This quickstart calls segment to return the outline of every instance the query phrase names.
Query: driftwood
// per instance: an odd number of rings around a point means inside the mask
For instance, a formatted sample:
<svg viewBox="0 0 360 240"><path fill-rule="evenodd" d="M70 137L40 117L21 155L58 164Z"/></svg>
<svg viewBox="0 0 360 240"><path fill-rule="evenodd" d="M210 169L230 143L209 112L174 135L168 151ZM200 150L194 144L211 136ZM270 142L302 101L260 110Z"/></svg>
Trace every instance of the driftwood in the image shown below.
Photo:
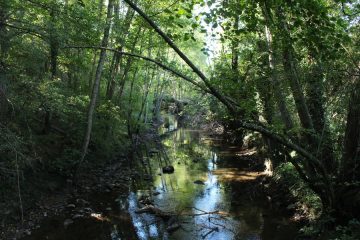
<svg viewBox="0 0 360 240"><path fill-rule="evenodd" d="M135 211L135 213L139 214L146 213L154 214L162 218L169 218L174 215L173 214L165 212L158 208L153 206L154 205L148 205L140 209Z"/></svg>

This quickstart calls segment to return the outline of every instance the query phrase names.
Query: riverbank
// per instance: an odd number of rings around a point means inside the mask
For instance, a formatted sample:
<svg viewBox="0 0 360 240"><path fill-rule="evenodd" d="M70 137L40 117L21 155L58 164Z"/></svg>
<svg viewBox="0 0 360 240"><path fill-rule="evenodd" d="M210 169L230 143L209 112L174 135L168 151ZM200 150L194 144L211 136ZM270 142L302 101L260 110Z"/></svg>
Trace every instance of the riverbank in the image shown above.
<svg viewBox="0 0 360 240"><path fill-rule="evenodd" d="M179 129L165 134L162 142L164 149L148 149L152 156L144 155L143 161L139 161L142 169L134 170L129 167L129 157L121 156L111 164L100 166L94 165L83 170L76 189L69 180L64 188L39 200L33 209L27 212L24 224L10 225L5 239L25 239L29 240L42 239L45 235L49 239L108 239L110 235L130 239L135 239L142 235L150 237L152 233L139 227L139 225L153 227L160 234L165 234L169 223L165 224L148 214L143 216L134 212L149 204L159 207L162 211L170 212L180 218L179 226L186 229L190 228L195 233L194 238L200 238L208 233L207 238L214 239L220 236L234 237L238 234L246 236L253 234L264 235L266 239L282 235L285 240L296 235L298 223L291 220L288 209L277 206L272 207L265 195L263 186L267 184L266 176L262 174L262 169L257 168L263 161L256 153L255 149L244 149L223 143L219 134L215 139L211 134L201 131ZM167 154L168 164L174 165L175 173L168 175L158 175L158 156L161 162L165 160ZM142 137L142 141L156 143L148 146L156 147L159 143L156 129L152 130ZM189 237L188 233L181 230L173 232L175 238L180 239ZM214 219L211 229L203 228L204 224L208 224L206 216ZM254 230L249 231L240 226L244 224ZM220 228L219 224L223 226L229 224L230 228ZM212 212L212 216L198 211ZM193 215L184 218L183 214ZM189 210L181 212L182 207ZM219 211L227 215L218 215ZM148 223L146 219L153 220ZM264 230L262 224L266 225Z"/></svg>
<svg viewBox="0 0 360 240"><path fill-rule="evenodd" d="M34 197L30 201L34 202L24 210L24 222L19 221L19 217L8 216L3 226L0 239L20 239L26 236L31 236L34 231L42 227L42 222L48 219L56 219L57 224L65 226L74 222L74 219L87 216L91 216L91 214L103 214L105 209L111 206L102 206L95 195L101 195L103 199L109 197L111 198L120 194L127 194L132 172L128 167L126 162L126 158L120 158L118 162L106 166L94 166L83 169L82 174L79 176L78 185L74 186L69 178L64 184L63 188L40 193L39 198Z"/></svg>

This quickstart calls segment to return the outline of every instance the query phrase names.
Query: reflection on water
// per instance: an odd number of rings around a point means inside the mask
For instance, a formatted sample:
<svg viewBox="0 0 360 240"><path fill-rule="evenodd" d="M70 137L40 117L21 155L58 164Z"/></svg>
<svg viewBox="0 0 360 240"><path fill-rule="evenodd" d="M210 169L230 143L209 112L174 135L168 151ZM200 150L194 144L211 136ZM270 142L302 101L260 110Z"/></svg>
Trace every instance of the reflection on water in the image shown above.
<svg viewBox="0 0 360 240"><path fill-rule="evenodd" d="M213 144L198 131L180 129L162 141L166 148L170 163L176 168L174 174L161 174L159 163L162 155L156 155L151 158L149 168L154 179L152 183L152 192L142 188L136 194L132 193L129 197L130 205L129 209L140 239L263 239L293 239L295 231L287 225L290 224L265 207L263 203L256 201L256 197L252 196L251 182L264 173L247 171L246 167L249 166L249 158L244 158L249 152L242 153L237 147L225 148L218 144ZM171 234L167 233L165 224L149 214L137 214L133 211L138 208L136 195L146 194L151 195L154 191L159 194L152 197L155 206L166 212L170 212L177 215L181 228Z"/></svg>
<svg viewBox="0 0 360 240"><path fill-rule="evenodd" d="M135 181L132 192L128 195L96 194L92 196L94 203L98 203L91 212L90 217L76 218L70 226L64 228L64 220L70 216L58 216L45 220L40 229L23 239L32 240L44 239L55 240L102 240L139 239L143 240L152 239L212 239L216 240L225 239L243 239L247 240L258 239L268 240L294 239L296 231L295 226L280 214L273 211L257 197L253 189L253 181L263 173L247 170L256 157L255 152L250 150L242 151L238 148L233 146L226 146L207 137L200 132L182 129L173 132L173 120L162 133L168 132L160 145L154 141L154 146L161 150L154 150L152 157L143 162L143 166L152 177L152 181ZM139 203L139 199L148 199L153 200L154 206L166 213L170 213L174 216L164 222L160 217L150 214L139 214L135 211L144 206ZM172 174L161 174L161 167L172 164L176 171ZM167 231L167 227L177 223L182 226L171 233ZM73 212L71 216L76 217Z"/></svg>

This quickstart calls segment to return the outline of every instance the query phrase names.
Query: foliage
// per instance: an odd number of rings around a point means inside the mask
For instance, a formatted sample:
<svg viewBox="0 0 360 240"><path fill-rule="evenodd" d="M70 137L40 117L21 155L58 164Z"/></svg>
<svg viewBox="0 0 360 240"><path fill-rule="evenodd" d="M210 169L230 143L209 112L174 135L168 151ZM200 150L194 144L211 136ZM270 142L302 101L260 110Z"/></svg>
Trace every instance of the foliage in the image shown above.
<svg viewBox="0 0 360 240"><path fill-rule="evenodd" d="M336 197L335 192L347 193L346 182L354 187L359 180L360 107L359 103L359 2L351 0L261 1L221 1L209 0L173 1L161 0L157 2L142 0L135 3L146 12L140 17L128 3L133 1L55 0L30 1L0 0L0 112L6 116L1 116L1 163L6 170L12 168L14 149L21 155L18 163L21 171L33 167L69 176L82 164L83 158L90 163L111 158L128 147L158 119L164 96L189 102L178 115L197 114L207 120L220 121L241 139L246 135L243 128L260 132L264 137L269 155L282 161L286 159L291 163L281 164L277 171L282 178L289 178L289 187L294 195L312 210L311 218L318 216L320 197L323 213L332 217L354 218L351 212L345 210L341 199Z"/></svg>
<svg viewBox="0 0 360 240"><path fill-rule="evenodd" d="M310 190L306 183L304 183L293 166L289 163L283 163L276 168L274 176L274 180L279 183L285 184L286 187L290 192L293 197L299 201L297 207L300 212L305 215L308 219L313 221L319 217L321 213L322 207L321 202L318 196L314 192Z"/></svg>

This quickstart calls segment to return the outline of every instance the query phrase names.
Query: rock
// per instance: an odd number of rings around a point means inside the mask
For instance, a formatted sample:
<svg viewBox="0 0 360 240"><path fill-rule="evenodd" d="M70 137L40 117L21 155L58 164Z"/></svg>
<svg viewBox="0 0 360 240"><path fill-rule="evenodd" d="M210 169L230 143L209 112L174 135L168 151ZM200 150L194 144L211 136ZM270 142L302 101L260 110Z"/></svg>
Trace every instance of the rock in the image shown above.
<svg viewBox="0 0 360 240"><path fill-rule="evenodd" d="M66 219L64 222L64 227L65 229L69 227L68 226L74 223L75 222L71 219Z"/></svg>
<svg viewBox="0 0 360 240"><path fill-rule="evenodd" d="M90 213L94 211L90 208L84 208L84 210L86 213Z"/></svg>
<svg viewBox="0 0 360 240"><path fill-rule="evenodd" d="M82 206L88 206L90 203L87 201L83 199L76 199L76 203Z"/></svg>
<svg viewBox="0 0 360 240"><path fill-rule="evenodd" d="M201 159L199 158L195 158L192 160L194 163L198 163Z"/></svg>
<svg viewBox="0 0 360 240"><path fill-rule="evenodd" d="M200 180L197 180L192 183L200 185L205 185L205 183L204 182Z"/></svg>
<svg viewBox="0 0 360 240"><path fill-rule="evenodd" d="M296 207L296 205L294 204L289 204L286 208L289 210L295 209Z"/></svg>
<svg viewBox="0 0 360 240"><path fill-rule="evenodd" d="M160 152L156 149L151 149L149 152L149 154L156 154Z"/></svg>
<svg viewBox="0 0 360 240"><path fill-rule="evenodd" d="M153 196L158 196L156 195L162 194L160 192L156 191L153 193Z"/></svg>
<svg viewBox="0 0 360 240"><path fill-rule="evenodd" d="M68 204L66 207L66 208L71 209L75 209L76 207L76 205L74 204Z"/></svg>
<svg viewBox="0 0 360 240"><path fill-rule="evenodd" d="M152 176L148 174L145 174L143 177L145 181L151 181L152 180Z"/></svg>
<svg viewBox="0 0 360 240"><path fill-rule="evenodd" d="M168 166L166 166L162 168L163 172L164 173L165 173L169 174L174 173L174 167L170 165Z"/></svg>
<svg viewBox="0 0 360 240"><path fill-rule="evenodd" d="M81 214L76 214L72 216L72 218L73 220L85 217Z"/></svg>
<svg viewBox="0 0 360 240"><path fill-rule="evenodd" d="M173 224L167 227L166 231L170 233L175 231L179 229L181 226L180 224L176 223Z"/></svg>
<svg viewBox="0 0 360 240"><path fill-rule="evenodd" d="M148 205L152 204L152 199L151 201L150 196L141 196L139 199L139 203L143 204L144 205Z"/></svg>

